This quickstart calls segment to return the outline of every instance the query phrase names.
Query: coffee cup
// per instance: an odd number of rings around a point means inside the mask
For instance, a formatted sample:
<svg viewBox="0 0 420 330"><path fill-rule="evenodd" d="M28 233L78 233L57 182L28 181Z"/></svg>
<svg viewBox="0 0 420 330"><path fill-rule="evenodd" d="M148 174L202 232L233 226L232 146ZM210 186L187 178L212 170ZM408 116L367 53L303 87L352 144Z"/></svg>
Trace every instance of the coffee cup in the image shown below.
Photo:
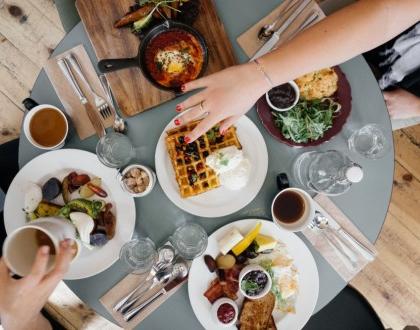
<svg viewBox="0 0 420 330"><path fill-rule="evenodd" d="M32 145L40 149L47 150L55 150L63 147L68 133L68 120L62 111L58 108L52 105L46 104L34 106L25 116L23 124L23 130L26 137Z"/></svg>
<svg viewBox="0 0 420 330"><path fill-rule="evenodd" d="M301 231L306 228L313 219L315 215L315 204L311 196L304 190L297 188L287 188L278 193L273 200L271 209L273 220L280 227L290 231L296 232Z"/></svg>
<svg viewBox="0 0 420 330"><path fill-rule="evenodd" d="M50 247L50 254L47 266L47 271L50 271L54 266L59 248L60 241L71 238L74 242L71 248L74 249L74 254L73 261L77 259L81 251L81 247L80 243L76 238L76 231L73 225L67 220L60 218L50 217L48 218L40 218L29 223L17 229L8 235L3 246L3 257L10 271L20 276L25 276L29 274L36 257L38 249L42 246L46 245Z"/></svg>

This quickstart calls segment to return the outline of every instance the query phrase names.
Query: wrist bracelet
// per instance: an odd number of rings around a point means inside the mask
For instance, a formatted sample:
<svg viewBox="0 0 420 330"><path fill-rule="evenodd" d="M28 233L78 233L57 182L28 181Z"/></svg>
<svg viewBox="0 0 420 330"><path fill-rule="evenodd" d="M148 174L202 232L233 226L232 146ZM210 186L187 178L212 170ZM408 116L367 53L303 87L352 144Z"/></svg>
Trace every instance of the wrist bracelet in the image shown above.
<svg viewBox="0 0 420 330"><path fill-rule="evenodd" d="M267 82L269 83L270 87L274 87L275 86L273 82L269 76L266 72L263 66L258 60L258 59L253 60L253 61L256 65L257 66L257 70L263 74Z"/></svg>

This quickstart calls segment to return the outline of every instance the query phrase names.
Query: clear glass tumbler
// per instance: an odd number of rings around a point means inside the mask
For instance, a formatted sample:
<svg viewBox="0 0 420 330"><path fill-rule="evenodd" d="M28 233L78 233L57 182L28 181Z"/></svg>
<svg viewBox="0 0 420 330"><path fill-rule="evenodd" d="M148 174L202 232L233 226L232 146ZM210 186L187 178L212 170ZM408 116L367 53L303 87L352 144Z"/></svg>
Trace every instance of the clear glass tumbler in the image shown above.
<svg viewBox="0 0 420 330"><path fill-rule="evenodd" d="M120 133L114 132L110 132L101 138L98 142L96 149L96 153L100 161L105 165L109 167L116 168L122 167L128 164L134 155L134 148L129 138L125 135Z"/></svg>
<svg viewBox="0 0 420 330"><path fill-rule="evenodd" d="M157 260L157 256L158 256L154 242L149 238L139 238L130 241L123 245L120 252L120 258L126 265L129 269L131 273L138 274L143 274L149 272L152 268L154 264Z"/></svg>
<svg viewBox="0 0 420 330"><path fill-rule="evenodd" d="M380 125L376 124L369 124L353 132L348 140L348 145L350 150L364 157L371 159L378 159L384 157L390 147L389 141L386 138L384 134L384 129Z"/></svg>
<svg viewBox="0 0 420 330"><path fill-rule="evenodd" d="M176 229L172 236L170 237L170 241L174 247L177 251L184 259L191 260L203 254L207 246L208 240L208 236L206 232L203 227L197 224L193 223L187 223Z"/></svg>

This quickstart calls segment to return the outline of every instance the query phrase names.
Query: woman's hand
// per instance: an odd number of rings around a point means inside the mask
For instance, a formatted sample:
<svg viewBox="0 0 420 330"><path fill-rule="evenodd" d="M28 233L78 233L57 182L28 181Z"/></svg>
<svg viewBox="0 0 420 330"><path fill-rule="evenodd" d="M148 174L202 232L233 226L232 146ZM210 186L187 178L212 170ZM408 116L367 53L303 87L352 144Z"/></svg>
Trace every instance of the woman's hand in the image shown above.
<svg viewBox="0 0 420 330"><path fill-rule="evenodd" d="M391 119L404 119L411 118L416 116L420 116L420 98L403 89L397 89L397 90L386 92L384 92L384 98L386 102Z"/></svg>
<svg viewBox="0 0 420 330"><path fill-rule="evenodd" d="M205 115L205 117L200 123L191 133L186 136L185 141L189 143L195 140L200 136L204 134L217 123L221 122L220 131L223 134L237 119L248 111L265 92L271 88L269 83L261 72L257 70L256 63L248 63L231 67L211 75L188 83L184 85L183 91L188 92L200 88L204 89L177 105L178 112L194 107L174 121L176 125L182 125Z"/></svg>
<svg viewBox="0 0 420 330"><path fill-rule="evenodd" d="M6 265L2 259L0 259L0 314L2 325L6 330L21 329L44 329L50 327L48 322L42 316L40 312L49 297L66 272L73 257L73 253L71 247L71 240L66 240L61 242L54 269L47 274L47 265L49 258L49 246L43 246L39 249L31 271L25 278L17 280L12 278Z"/></svg>

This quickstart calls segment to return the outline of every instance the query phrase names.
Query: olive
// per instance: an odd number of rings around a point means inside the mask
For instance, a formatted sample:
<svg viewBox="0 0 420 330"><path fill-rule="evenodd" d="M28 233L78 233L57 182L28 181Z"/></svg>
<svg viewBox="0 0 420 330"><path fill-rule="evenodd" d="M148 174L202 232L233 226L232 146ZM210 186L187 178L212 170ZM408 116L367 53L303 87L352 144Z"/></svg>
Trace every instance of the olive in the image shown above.
<svg viewBox="0 0 420 330"><path fill-rule="evenodd" d="M60 181L56 178L51 178L43 185L42 190L42 195L44 200L50 201L54 199L60 194L62 190L62 186Z"/></svg>
<svg viewBox="0 0 420 330"><path fill-rule="evenodd" d="M233 267L235 265L236 261L235 257L229 254L225 255L221 255L216 259L217 267L220 269L229 269Z"/></svg>
<svg viewBox="0 0 420 330"><path fill-rule="evenodd" d="M245 255L245 253L243 253L237 256L236 257L236 262L239 264L244 264L247 260L248 259Z"/></svg>
<svg viewBox="0 0 420 330"><path fill-rule="evenodd" d="M257 257L258 255L258 253L252 250L246 250L245 252L245 256L249 259L253 259Z"/></svg>
<svg viewBox="0 0 420 330"><path fill-rule="evenodd" d="M217 268L217 265L215 260L214 259L214 258L209 255L205 255L204 258L205 263L209 270L209 271L213 273Z"/></svg>

